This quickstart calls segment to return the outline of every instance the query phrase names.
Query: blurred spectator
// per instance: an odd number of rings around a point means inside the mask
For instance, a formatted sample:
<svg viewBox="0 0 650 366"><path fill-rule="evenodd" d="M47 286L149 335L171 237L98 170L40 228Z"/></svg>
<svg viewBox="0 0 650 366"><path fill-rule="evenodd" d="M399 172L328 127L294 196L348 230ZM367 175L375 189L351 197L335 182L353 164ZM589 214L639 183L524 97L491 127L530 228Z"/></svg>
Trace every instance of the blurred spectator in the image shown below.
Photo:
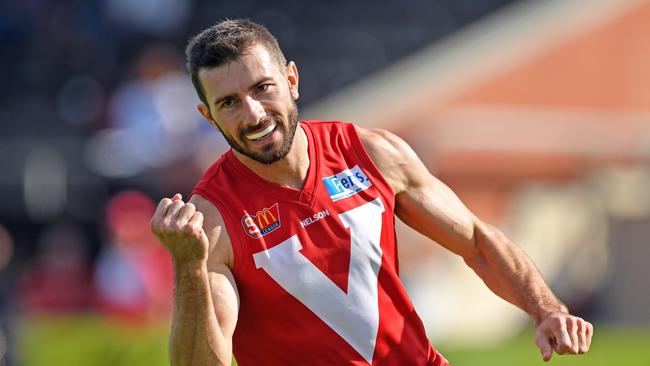
<svg viewBox="0 0 650 366"><path fill-rule="evenodd" d="M77 313L90 310L93 300L91 273L91 265L87 251L88 244L86 238L78 226L68 223L57 223L48 227L41 236L35 260L24 269L18 281L17 295L21 311L27 314L54 313Z"/></svg>
<svg viewBox="0 0 650 366"><path fill-rule="evenodd" d="M148 33L153 35L168 36L177 31L187 21L192 9L193 3L185 0L141 0L137 1L123 0L104 0L103 3L109 17L113 20L118 23L120 27L127 26L142 32Z"/></svg>
<svg viewBox="0 0 650 366"><path fill-rule="evenodd" d="M11 361L13 340L12 333L13 328L10 323L12 318L11 314L10 305L11 280L12 276L10 272L9 266L13 253L14 244L10 233L0 223L0 366L8 366L13 365Z"/></svg>
<svg viewBox="0 0 650 366"><path fill-rule="evenodd" d="M171 260L163 246L158 243L149 228L149 221L155 209L154 202L145 194L135 191L124 191L111 198L108 204L106 212L107 227L109 231L109 242L100 254L97 262L95 279L101 310L108 315L134 321L154 319L167 315L171 312L173 288L173 273Z"/></svg>
<svg viewBox="0 0 650 366"><path fill-rule="evenodd" d="M111 97L108 105L109 129L101 131L89 142L87 159L90 167L102 176L114 178L129 178L153 168L157 168L192 155L197 147L197 140L210 125L202 123L200 115L196 110L198 100L189 79L183 70L183 60L173 47L165 44L147 46L136 61L134 78L120 86Z"/></svg>

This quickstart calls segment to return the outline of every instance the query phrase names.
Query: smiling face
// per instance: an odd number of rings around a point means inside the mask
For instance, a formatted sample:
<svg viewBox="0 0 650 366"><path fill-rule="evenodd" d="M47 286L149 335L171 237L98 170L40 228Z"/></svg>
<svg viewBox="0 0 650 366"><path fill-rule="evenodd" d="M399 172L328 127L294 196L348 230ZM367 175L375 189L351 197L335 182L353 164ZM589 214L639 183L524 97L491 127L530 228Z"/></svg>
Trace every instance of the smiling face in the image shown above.
<svg viewBox="0 0 650 366"><path fill-rule="evenodd" d="M291 61L285 68L277 63L262 45L253 45L238 59L217 67L201 69L198 74L208 105L200 104L199 109L206 119L217 127L234 150L256 161L266 164L270 164L282 159L289 153L298 122L298 114L295 101L298 97L298 74L295 64Z"/></svg>

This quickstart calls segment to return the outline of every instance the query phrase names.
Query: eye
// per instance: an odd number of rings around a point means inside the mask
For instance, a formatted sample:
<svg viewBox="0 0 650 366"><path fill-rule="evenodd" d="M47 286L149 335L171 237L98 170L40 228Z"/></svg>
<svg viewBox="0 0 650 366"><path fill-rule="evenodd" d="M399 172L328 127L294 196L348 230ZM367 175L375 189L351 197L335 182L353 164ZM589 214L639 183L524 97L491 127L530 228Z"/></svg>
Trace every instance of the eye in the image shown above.
<svg viewBox="0 0 650 366"><path fill-rule="evenodd" d="M233 106L235 102L234 98L227 98L223 100L220 105L221 108L228 108Z"/></svg>
<svg viewBox="0 0 650 366"><path fill-rule="evenodd" d="M260 92L267 92L271 85L270 83L265 83L257 86L257 90Z"/></svg>

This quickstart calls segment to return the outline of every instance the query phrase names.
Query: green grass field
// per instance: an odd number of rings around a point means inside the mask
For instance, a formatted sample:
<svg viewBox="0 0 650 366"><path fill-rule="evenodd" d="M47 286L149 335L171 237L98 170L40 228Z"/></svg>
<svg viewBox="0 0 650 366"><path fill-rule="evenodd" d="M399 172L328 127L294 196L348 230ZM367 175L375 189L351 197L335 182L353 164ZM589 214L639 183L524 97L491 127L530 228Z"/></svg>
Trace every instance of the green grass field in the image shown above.
<svg viewBox="0 0 650 366"><path fill-rule="evenodd" d="M117 324L92 316L85 316L55 319L33 319L23 322L18 335L19 341L18 349L20 360L19 365L28 366L58 365L73 366L154 366L167 365L167 339L170 327L166 324L158 326L138 327ZM600 328L597 324L591 352L582 356L554 356L550 363L544 363L534 345L532 332L523 334L497 346L484 349L471 349L455 346L437 345L438 349L456 366L520 366L524 365L591 366L650 366L650 328L642 329Z"/></svg>
<svg viewBox="0 0 650 366"><path fill-rule="evenodd" d="M540 353L534 344L534 335L532 331L524 333L497 346L486 349L469 349L461 347L447 347L443 344L437 348L455 366L483 366L488 365L511 366L529 366L544 365L567 366L650 366L650 329L630 329L599 327L597 324L590 352L580 356L559 356L554 354L550 362L546 363L542 361Z"/></svg>

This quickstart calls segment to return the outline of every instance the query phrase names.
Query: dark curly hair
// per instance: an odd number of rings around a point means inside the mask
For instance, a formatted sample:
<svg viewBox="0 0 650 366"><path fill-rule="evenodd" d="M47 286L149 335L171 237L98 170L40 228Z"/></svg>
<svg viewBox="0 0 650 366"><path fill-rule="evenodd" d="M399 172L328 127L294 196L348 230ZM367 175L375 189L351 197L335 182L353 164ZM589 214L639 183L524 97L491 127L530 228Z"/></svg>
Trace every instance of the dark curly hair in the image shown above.
<svg viewBox="0 0 650 366"><path fill-rule="evenodd" d="M261 45L265 47L273 59L283 68L286 64L286 59L275 37L263 26L246 19L237 19L235 20L224 20L208 28L191 38L186 48L187 68L194 86L200 99L208 106L203 88L198 77L199 71L203 68L211 68L220 66L239 59L245 51L256 45Z"/></svg>

